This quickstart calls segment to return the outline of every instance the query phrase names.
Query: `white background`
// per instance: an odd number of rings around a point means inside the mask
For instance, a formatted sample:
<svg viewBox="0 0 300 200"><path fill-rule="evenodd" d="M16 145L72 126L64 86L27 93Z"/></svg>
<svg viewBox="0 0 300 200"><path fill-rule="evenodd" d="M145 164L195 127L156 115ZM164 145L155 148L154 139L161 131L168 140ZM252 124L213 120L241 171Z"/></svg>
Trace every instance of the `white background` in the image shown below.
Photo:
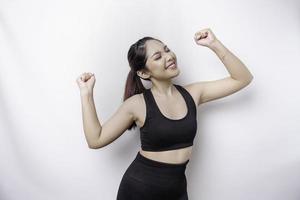
<svg viewBox="0 0 300 200"><path fill-rule="evenodd" d="M175 52L181 72L173 81L182 85L196 81L221 79L229 75L226 69L214 52L207 48L196 44L193 39L195 32L205 28L210 28L220 41L244 62L254 77L250 85L235 94L198 106L198 129L194 144L192 157L187 168L189 200L300 200L300 146L300 111L299 107L300 97L299 65L300 39L300 2L295 0L267 1L252 0L246 1L221 1L137 0L92 1L56 0L47 1L27 0L0 0L0 6L0 200L58 200L115 199L120 181L125 171L140 149L139 130L128 131L108 146L95 150L88 148L83 131L79 90L75 80L83 72L95 72L96 80L94 95L97 113L101 123L105 122L117 109L122 102L126 78L130 69L127 60L127 52L131 44L145 36L155 37L163 41Z"/></svg>

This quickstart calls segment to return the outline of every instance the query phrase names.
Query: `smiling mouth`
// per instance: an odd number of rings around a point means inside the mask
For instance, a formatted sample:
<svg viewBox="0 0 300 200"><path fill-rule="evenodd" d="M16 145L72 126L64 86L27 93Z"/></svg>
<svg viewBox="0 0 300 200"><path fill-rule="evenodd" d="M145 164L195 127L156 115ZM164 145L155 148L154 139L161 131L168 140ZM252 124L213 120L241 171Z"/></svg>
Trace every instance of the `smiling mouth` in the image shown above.
<svg viewBox="0 0 300 200"><path fill-rule="evenodd" d="M175 61L171 63L167 66L164 68L166 69L173 66L174 65L176 65L176 62Z"/></svg>

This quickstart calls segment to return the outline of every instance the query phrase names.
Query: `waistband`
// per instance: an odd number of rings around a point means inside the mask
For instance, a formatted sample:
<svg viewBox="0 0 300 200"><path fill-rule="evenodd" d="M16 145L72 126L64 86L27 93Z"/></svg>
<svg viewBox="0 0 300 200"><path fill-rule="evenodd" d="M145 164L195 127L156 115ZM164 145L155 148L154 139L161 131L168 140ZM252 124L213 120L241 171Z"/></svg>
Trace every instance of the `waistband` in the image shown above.
<svg viewBox="0 0 300 200"><path fill-rule="evenodd" d="M181 169L185 169L187 164L188 164L189 160L188 160L183 163L170 163L162 162L150 159L144 156L138 151L138 152L135 159L144 163L145 164L156 167L175 168L174 169L176 168Z"/></svg>

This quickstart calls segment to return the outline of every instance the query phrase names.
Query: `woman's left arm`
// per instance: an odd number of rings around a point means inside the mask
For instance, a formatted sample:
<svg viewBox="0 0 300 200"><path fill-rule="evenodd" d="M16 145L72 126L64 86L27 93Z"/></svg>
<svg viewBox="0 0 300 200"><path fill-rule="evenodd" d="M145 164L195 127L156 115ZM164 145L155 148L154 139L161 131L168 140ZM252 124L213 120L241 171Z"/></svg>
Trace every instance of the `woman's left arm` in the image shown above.
<svg viewBox="0 0 300 200"><path fill-rule="evenodd" d="M222 79L210 81L201 81L189 84L185 87L189 88L197 96L198 100L198 106L202 103L221 98L227 96L236 92L240 90L246 86L252 81L253 77L252 75L242 61L237 57L218 40L215 36L210 29L203 29L195 34L195 42L199 45L205 46L212 50L220 59L226 68L230 75L230 76Z"/></svg>

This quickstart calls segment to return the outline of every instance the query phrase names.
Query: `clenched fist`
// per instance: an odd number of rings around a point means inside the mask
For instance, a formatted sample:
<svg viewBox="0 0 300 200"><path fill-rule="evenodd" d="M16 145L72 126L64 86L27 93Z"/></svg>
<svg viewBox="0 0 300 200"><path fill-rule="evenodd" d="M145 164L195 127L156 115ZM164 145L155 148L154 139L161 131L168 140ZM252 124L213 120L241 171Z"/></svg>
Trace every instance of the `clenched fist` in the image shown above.
<svg viewBox="0 0 300 200"><path fill-rule="evenodd" d="M84 73L80 75L76 80L77 83L79 87L81 94L92 93L93 91L93 90L95 83L96 80L94 74L92 73Z"/></svg>
<svg viewBox="0 0 300 200"><path fill-rule="evenodd" d="M212 33L211 29L207 28L208 29L203 29L195 33L194 39L197 44L200 45L205 46L211 48L213 43L216 41L217 41L217 39L213 32Z"/></svg>

